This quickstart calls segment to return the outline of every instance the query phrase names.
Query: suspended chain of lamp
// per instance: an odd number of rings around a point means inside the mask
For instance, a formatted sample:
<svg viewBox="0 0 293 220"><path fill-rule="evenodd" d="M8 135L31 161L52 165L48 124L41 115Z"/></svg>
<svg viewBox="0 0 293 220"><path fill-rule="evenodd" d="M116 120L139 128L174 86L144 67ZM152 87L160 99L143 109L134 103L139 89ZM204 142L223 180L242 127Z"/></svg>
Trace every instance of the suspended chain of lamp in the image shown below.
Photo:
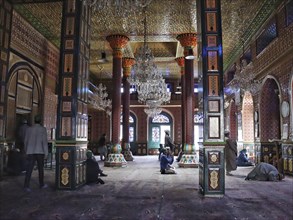
<svg viewBox="0 0 293 220"><path fill-rule="evenodd" d="M128 80L131 85L134 85L138 94L138 101L147 105L149 107L144 111L150 116L154 116L160 113L162 111L159 108L162 104L170 102L171 94L167 89L167 84L166 86L165 80L162 75L159 71L154 61L154 57L152 52L150 48L148 47L147 42L147 33L146 14L144 9L144 42L143 46L139 48L137 53L135 57L135 64L133 67L133 71Z"/></svg>
<svg viewBox="0 0 293 220"><path fill-rule="evenodd" d="M105 86L101 83L96 87L95 85L89 82L89 104L93 106L96 109L104 111L108 114L106 115L111 115L112 101L113 100L108 99L108 94L106 90L106 86Z"/></svg>

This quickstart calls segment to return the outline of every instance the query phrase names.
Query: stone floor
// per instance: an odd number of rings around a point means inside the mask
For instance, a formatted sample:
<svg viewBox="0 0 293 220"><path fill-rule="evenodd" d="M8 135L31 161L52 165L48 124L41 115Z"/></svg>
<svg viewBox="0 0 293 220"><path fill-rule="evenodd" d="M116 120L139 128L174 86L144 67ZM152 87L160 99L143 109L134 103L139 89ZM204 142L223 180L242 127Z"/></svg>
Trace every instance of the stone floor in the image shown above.
<svg viewBox="0 0 293 220"><path fill-rule="evenodd" d="M242 167L233 172L234 176L227 176L225 183L225 196L221 198L205 198L198 192L198 168L177 168L177 175L161 175L159 171L159 164L157 156L136 156L134 162L129 162L125 168L119 168L103 167L103 163L99 161L104 171L109 176L101 178L105 181L104 185L98 184L86 185L75 191L59 191L54 189L55 174L54 170L45 170L45 179L50 188L44 189L38 189L37 171L34 171L31 183L32 192L27 193L22 190L24 175L16 176L6 176L0 183L0 220L9 219L22 220L31 219L50 220L54 219L61 220L85 220L89 219L114 220L122 219L133 220L139 220L164 219L169 220L220 219L258 219L272 219L293 220L293 178L288 176L281 182L244 181L245 176L253 167Z"/></svg>

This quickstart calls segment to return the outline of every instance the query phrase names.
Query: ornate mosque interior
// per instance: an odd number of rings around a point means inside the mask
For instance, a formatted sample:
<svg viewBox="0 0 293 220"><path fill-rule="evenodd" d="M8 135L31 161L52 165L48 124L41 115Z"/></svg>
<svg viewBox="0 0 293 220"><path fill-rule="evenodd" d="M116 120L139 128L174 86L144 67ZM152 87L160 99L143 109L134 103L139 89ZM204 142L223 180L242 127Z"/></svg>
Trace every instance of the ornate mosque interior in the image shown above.
<svg viewBox="0 0 293 220"><path fill-rule="evenodd" d="M139 161L145 156L152 158L160 153L160 146L164 144L165 130L169 131L175 145L174 156L183 155L176 165L187 176L190 169L198 170L198 191L206 197L222 197L226 195L225 187L234 187L231 177L225 177L225 131L230 131L230 138L236 140L238 153L246 148L248 158L255 164L265 162L274 165L290 181L285 183L286 194L292 195L293 156L293 119L292 115L293 61L293 0L112 0L0 0L0 64L1 78L0 101L0 174L1 184L19 178L21 174L11 176L16 165L10 163L16 150L22 152L17 133L24 118L31 126L35 115L42 114L42 124L47 128L50 156L45 162L53 173L47 175L55 179L54 186L57 190L84 190L90 192L85 186L85 167L86 153L89 149L99 156L98 142L101 135L106 133L109 153L107 160L99 162L108 173L133 167L134 160ZM292 212L279 215L285 219L293 216ZM148 68L154 71L138 78ZM147 60L139 60L150 55L154 56ZM155 219L151 216L138 219ZM104 219L98 214L95 219ZM140 57L140 49L145 53ZM1 215L6 212L0 208ZM246 171L240 170L240 176ZM145 52L146 45L150 52ZM288 204L293 204L292 197Z"/></svg>

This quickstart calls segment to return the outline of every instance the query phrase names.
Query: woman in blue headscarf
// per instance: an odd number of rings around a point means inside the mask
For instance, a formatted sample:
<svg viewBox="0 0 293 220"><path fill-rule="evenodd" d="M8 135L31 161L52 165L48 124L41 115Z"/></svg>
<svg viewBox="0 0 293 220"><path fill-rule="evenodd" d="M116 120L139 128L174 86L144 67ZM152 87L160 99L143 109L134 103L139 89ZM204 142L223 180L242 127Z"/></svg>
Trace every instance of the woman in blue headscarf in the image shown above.
<svg viewBox="0 0 293 220"><path fill-rule="evenodd" d="M247 156L247 151L248 150L245 149L241 150L237 159L237 166L251 166L253 165L249 160Z"/></svg>

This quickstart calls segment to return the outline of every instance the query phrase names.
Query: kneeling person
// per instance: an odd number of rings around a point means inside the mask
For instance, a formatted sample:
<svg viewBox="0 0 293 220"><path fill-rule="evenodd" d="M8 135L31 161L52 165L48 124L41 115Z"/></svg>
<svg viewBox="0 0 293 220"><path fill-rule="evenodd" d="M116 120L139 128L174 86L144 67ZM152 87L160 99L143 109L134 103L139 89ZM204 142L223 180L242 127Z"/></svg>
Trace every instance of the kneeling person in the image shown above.
<svg viewBox="0 0 293 220"><path fill-rule="evenodd" d="M99 183L104 184L104 181L98 177L100 176L98 175L102 176L107 176L107 175L103 173L103 172L100 168L98 163L93 155L92 151L88 150L86 154L87 158L86 163L86 182L89 183Z"/></svg>
<svg viewBox="0 0 293 220"><path fill-rule="evenodd" d="M276 167L272 165L267 163L261 162L249 173L245 179L246 180L250 180L269 181L278 181L283 179L285 177L280 173L279 173Z"/></svg>
<svg viewBox="0 0 293 220"><path fill-rule="evenodd" d="M167 147L163 149L163 152L161 156L160 161L161 174L176 174L175 167L171 166L174 160L173 154L172 156L171 153L170 147Z"/></svg>

